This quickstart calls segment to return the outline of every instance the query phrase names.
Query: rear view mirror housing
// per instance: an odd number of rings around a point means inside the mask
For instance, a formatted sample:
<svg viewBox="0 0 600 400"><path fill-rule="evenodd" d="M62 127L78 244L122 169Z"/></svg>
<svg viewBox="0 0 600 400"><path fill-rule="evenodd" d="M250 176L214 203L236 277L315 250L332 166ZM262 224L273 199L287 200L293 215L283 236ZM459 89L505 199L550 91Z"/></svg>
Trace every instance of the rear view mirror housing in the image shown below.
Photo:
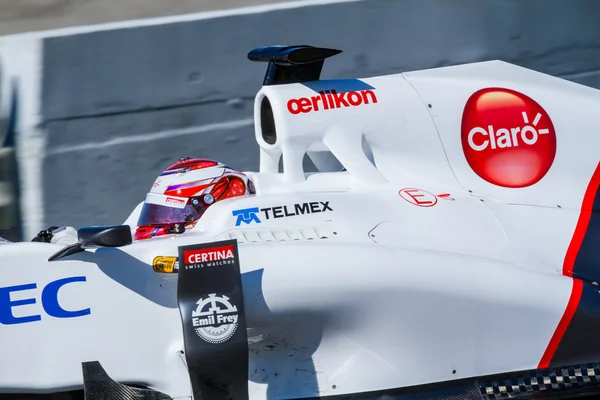
<svg viewBox="0 0 600 400"><path fill-rule="evenodd" d="M78 238L83 248L88 248L109 247L113 248L125 246L132 243L131 228L127 225L121 225L117 226L97 226L85 227L78 230Z"/></svg>
<svg viewBox="0 0 600 400"><path fill-rule="evenodd" d="M85 249L89 249L105 247L112 248L122 247L131 244L133 241L130 225L120 225L118 226L95 226L80 228L78 231L78 242L66 247L49 257L48 261L54 261L70 255L85 251Z"/></svg>

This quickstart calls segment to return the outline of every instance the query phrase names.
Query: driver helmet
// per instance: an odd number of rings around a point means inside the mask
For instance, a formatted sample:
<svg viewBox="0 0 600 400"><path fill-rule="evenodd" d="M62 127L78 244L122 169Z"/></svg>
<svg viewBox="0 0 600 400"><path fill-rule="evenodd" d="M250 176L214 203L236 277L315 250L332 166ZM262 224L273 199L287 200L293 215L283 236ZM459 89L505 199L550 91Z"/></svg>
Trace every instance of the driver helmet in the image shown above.
<svg viewBox="0 0 600 400"><path fill-rule="evenodd" d="M205 159L185 157L180 159L160 174L147 195L140 213L134 238L140 240L175 233L181 233L194 227L208 207L219 201L240 196L249 196L255 194L255 189L252 181L244 174L234 170L220 162Z"/></svg>

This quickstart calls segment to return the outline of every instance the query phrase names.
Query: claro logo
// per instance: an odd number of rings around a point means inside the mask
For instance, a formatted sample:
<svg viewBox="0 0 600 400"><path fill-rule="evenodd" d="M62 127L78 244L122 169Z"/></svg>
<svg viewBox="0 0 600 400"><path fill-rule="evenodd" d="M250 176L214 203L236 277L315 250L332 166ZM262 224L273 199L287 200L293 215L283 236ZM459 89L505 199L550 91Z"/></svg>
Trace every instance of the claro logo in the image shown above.
<svg viewBox="0 0 600 400"><path fill-rule="evenodd" d="M304 97L296 99L290 99L287 103L287 108L289 112L295 115L302 113L308 113L314 111L326 110L350 107L356 107L365 104L377 103L377 98L375 92L371 90L351 91L337 94L336 90L326 90L318 92L321 94L310 97Z"/></svg>
<svg viewBox="0 0 600 400"><path fill-rule="evenodd" d="M537 102L525 95L513 90L501 88L488 88L477 91L467 101L463 114L461 132L462 147L467 161L475 173L483 179L498 186L513 188L520 188L530 186L541 180L552 166L556 152L556 135L550 116Z"/></svg>

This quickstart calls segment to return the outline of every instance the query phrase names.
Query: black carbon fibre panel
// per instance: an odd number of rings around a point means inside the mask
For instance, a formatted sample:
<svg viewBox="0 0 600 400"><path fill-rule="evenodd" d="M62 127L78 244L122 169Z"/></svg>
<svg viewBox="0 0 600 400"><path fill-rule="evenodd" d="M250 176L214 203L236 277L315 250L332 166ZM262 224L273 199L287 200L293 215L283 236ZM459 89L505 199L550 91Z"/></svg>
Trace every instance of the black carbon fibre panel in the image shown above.
<svg viewBox="0 0 600 400"><path fill-rule="evenodd" d="M573 276L588 282L600 282L600 253L598 249L598 244L600 241L600 195L597 187L590 189L595 191L595 193L590 193L593 197L592 211L589 216L589 221L582 241L573 266ZM593 177L592 182L596 182ZM596 184L590 183L591 186ZM597 171L595 175L599 172Z"/></svg>
<svg viewBox="0 0 600 400"><path fill-rule="evenodd" d="M195 400L248 400L248 373L249 355L241 277L237 244L236 239L179 247L178 301L182 321L186 359Z"/></svg>
<svg viewBox="0 0 600 400"><path fill-rule="evenodd" d="M595 363L570 367L516 372L490 376L457 380L382 391L319 397L303 400L460 400L498 400L502 399L537 400L557 400L581 398L600 395L600 363Z"/></svg>
<svg viewBox="0 0 600 400"><path fill-rule="evenodd" d="M398 389L310 398L305 400L457 400L489 400L512 399L527 400L531 399L556 400L595 397L600 396L600 362L567 367L516 372L491 376L436 383ZM173 400L167 395L153 390L134 388L112 381L98 361L83 363L85 400ZM229 399L248 398L247 392L237 393L222 392L218 394L205 391L194 395L197 400L212 399ZM231 371L223 368L222 375L228 375Z"/></svg>
<svg viewBox="0 0 600 400"><path fill-rule="evenodd" d="M600 293L597 286L584 283L581 297L576 311L559 344L550 364L551 367L562 365L577 364L581 364L595 361L600 359Z"/></svg>
<svg viewBox="0 0 600 400"><path fill-rule="evenodd" d="M148 389L135 388L116 382L111 379L98 361L86 362L82 363L83 376L84 382L84 400L172 400L171 397L163 393Z"/></svg>
<svg viewBox="0 0 600 400"><path fill-rule="evenodd" d="M569 304L568 308L576 305L576 309L553 355L549 365L553 367L565 365L581 364L600 360L600 297L599 286L591 283L600 281L600 253L598 246L600 239L600 196L599 192L600 176L600 164L598 164L585 193L577 226L565 258L564 272L568 275L571 269L573 279L578 279L582 281L581 297L577 303Z"/></svg>
<svg viewBox="0 0 600 400"><path fill-rule="evenodd" d="M17 242L19 239L19 232L17 228L11 228L13 229L8 229L4 230L0 229L0 237L12 242Z"/></svg>
<svg viewBox="0 0 600 400"><path fill-rule="evenodd" d="M510 398L533 398L556 399L571 398L577 395L587 395L599 393L600 389L600 364L594 363L564 368L541 370L532 374L528 374L511 378L488 380L480 387L483 398L492 400Z"/></svg>

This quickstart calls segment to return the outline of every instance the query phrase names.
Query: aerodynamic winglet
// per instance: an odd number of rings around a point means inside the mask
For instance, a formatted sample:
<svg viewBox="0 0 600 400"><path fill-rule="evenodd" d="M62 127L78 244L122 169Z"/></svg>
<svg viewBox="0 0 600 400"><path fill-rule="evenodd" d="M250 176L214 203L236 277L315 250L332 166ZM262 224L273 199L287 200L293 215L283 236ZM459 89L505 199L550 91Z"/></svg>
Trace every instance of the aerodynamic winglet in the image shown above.
<svg viewBox="0 0 600 400"><path fill-rule="evenodd" d="M248 53L248 59L252 61L261 62L269 62L263 84L263 86L296 83L319 80L323 65L325 59L341 53L341 50L304 45L286 46L279 45L275 46L267 46L256 48Z"/></svg>

